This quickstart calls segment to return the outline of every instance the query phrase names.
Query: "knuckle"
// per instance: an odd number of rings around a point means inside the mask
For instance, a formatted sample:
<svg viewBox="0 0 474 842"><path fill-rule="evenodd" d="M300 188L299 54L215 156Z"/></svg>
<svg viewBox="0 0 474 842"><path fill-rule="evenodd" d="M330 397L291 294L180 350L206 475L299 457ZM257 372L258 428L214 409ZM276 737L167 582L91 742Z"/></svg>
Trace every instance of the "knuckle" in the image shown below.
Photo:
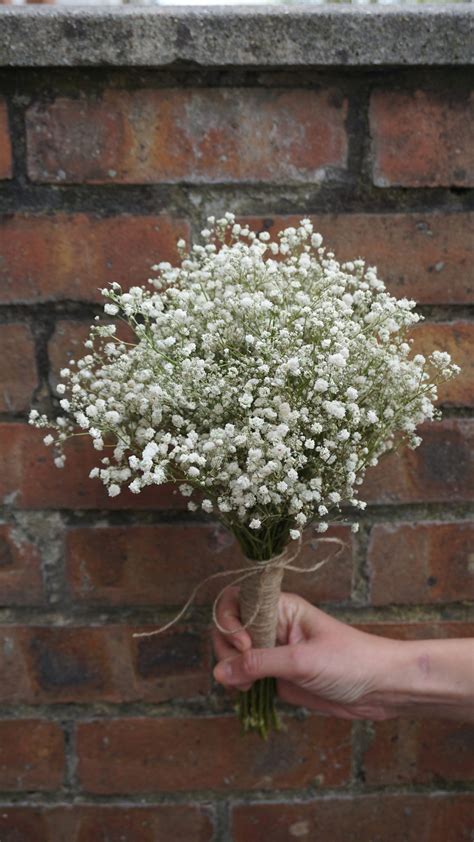
<svg viewBox="0 0 474 842"><path fill-rule="evenodd" d="M227 631L231 630L233 626L232 621L233 616L231 611L227 608L221 610L220 617L219 617L221 624Z"/></svg>
<svg viewBox="0 0 474 842"><path fill-rule="evenodd" d="M250 649L242 655L242 662L245 674L249 676L249 677L258 676L262 667L262 656L260 650Z"/></svg>

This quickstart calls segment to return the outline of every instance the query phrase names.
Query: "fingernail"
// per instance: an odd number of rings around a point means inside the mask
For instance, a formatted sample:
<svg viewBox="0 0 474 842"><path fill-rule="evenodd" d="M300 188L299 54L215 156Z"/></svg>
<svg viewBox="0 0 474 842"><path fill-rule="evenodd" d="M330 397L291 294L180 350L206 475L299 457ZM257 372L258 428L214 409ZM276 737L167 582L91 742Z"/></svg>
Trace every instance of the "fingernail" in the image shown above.
<svg viewBox="0 0 474 842"><path fill-rule="evenodd" d="M214 671L214 675L217 681L224 683L228 683L232 677L233 672L231 664L229 661L223 661L217 665Z"/></svg>

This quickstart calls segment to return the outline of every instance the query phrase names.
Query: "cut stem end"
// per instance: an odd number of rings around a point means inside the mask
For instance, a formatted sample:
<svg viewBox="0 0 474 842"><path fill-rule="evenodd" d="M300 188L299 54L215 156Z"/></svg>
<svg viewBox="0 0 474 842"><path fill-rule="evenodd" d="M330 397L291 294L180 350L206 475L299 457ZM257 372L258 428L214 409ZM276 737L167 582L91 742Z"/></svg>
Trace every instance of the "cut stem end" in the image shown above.
<svg viewBox="0 0 474 842"><path fill-rule="evenodd" d="M239 693L237 709L242 728L244 733L253 732L258 733L263 739L267 739L270 732L274 730L279 731L281 726L275 705L276 693L276 681L273 677L257 680L248 691Z"/></svg>

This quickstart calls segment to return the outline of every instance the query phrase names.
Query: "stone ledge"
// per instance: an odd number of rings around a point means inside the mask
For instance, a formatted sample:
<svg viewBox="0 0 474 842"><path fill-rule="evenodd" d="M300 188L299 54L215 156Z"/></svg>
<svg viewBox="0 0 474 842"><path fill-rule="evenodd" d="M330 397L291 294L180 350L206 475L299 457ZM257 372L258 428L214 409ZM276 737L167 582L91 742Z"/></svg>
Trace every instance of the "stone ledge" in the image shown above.
<svg viewBox="0 0 474 842"><path fill-rule="evenodd" d="M326 5L317 7L300 6L212 7L98 7L94 8L0 7L0 65L21 67L82 66L126 66L159 67L191 63L201 66L406 66L465 65L474 63L474 8L468 5L417 7L347 7Z"/></svg>

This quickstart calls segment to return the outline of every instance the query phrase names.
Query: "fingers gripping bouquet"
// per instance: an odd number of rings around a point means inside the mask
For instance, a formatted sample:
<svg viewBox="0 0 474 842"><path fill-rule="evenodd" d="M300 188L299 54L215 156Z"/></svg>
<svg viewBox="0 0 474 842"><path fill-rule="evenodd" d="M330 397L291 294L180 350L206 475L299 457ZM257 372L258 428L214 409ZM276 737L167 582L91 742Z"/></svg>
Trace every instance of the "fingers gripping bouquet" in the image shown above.
<svg viewBox="0 0 474 842"><path fill-rule="evenodd" d="M433 418L437 383L454 375L458 370L445 352L411 358L406 333L419 319L412 301L391 297L375 272L360 259L340 265L307 219L280 233L274 243L267 232L258 234L236 223L231 212L221 219L209 218L202 245L194 245L187 254L183 240L178 243L181 265L159 264L149 287L133 287L126 293L116 284L105 290L105 314L125 320L134 332L135 343L125 343L116 337L116 324L93 326L83 359L61 373L64 382L57 387L62 413L54 423L32 410L31 423L57 431L44 439L59 448L55 463L62 467L64 442L79 430L90 435L97 451L108 450L90 474L104 483L113 497L127 487L136 495L146 486L172 481L189 500L187 507L217 516L236 537L253 571L242 579L241 613L256 646L274 646L278 597L284 568L293 558L303 529L314 522L319 534L342 505L362 509L365 505L356 494L366 469L402 441L414 448L421 442L415 431L419 422ZM273 680L263 679L240 697L240 715L245 726L265 735L275 719Z"/></svg>

